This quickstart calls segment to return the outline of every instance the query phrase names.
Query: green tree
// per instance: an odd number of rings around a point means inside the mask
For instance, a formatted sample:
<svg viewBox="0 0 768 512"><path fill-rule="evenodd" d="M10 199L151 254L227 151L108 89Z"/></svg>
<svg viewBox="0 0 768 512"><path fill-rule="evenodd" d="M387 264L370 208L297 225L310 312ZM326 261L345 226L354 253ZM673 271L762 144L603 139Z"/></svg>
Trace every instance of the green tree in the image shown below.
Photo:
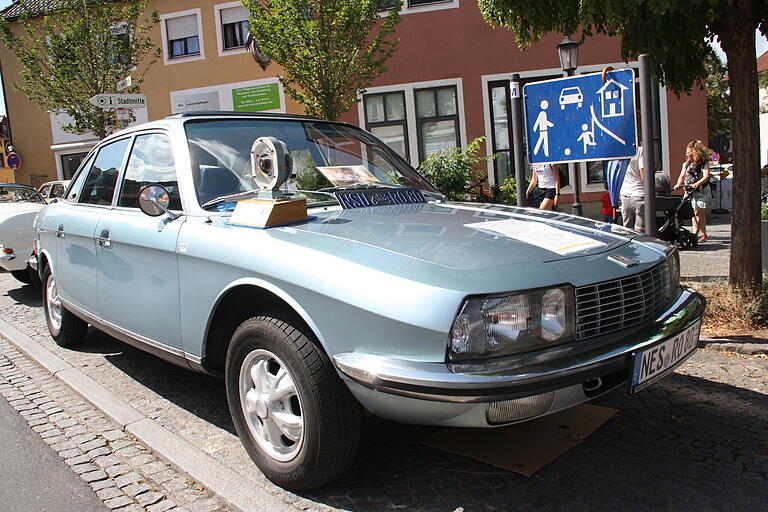
<svg viewBox="0 0 768 512"><path fill-rule="evenodd" d="M457 200L476 199L480 192L478 189L469 190L469 186L479 182L487 176L487 171L483 166L495 156L484 156L480 154L481 146L486 137L478 137L472 141L463 149L456 147L448 149L430 155L419 165L419 172L425 176L450 200Z"/></svg>
<svg viewBox="0 0 768 512"><path fill-rule="evenodd" d="M652 55L655 76L677 93L688 91L696 84L702 84L706 74L705 61L710 48L708 41L718 39L727 57L731 107L733 118L734 178L730 283L736 286L755 287L761 284L759 142L757 73L755 62L755 30L759 28L765 35L768 15L768 2L759 0L478 0L480 9L488 23L508 27L514 34L519 47L524 48L540 39L543 34L550 32L569 34L581 32L585 37L598 33L621 37L622 57L627 60L642 52Z"/></svg>
<svg viewBox="0 0 768 512"><path fill-rule="evenodd" d="M722 134L729 138L731 137L731 114L729 88L727 72L726 68L714 51L711 51L707 56L705 63L706 77L707 111L708 130L710 139L717 135Z"/></svg>
<svg viewBox="0 0 768 512"><path fill-rule="evenodd" d="M137 93L146 71L159 55L159 50L149 37L148 32L158 21L157 13L152 13L139 22L149 0L118 2L103 0L58 0L55 8L41 13L38 2L31 0L17 0L25 12L18 20L18 29L5 19L0 20L0 41L15 54L22 66L20 83L14 83L13 87L25 94L43 110L70 115L73 122L61 128L72 133L92 132L101 139L117 127L114 112L94 107L88 100L95 95L116 92L117 82L131 74L133 85L121 92L126 93Z"/></svg>
<svg viewBox="0 0 768 512"><path fill-rule="evenodd" d="M398 40L391 36L399 20L400 0L395 3L385 17L380 16L382 0L243 0L243 5L251 11L250 32L259 43L261 48L271 59L283 68L285 75L280 78L289 95L304 106L308 115L333 120L351 108L357 101L357 93L371 84L376 77L387 69L386 62L396 49Z"/></svg>

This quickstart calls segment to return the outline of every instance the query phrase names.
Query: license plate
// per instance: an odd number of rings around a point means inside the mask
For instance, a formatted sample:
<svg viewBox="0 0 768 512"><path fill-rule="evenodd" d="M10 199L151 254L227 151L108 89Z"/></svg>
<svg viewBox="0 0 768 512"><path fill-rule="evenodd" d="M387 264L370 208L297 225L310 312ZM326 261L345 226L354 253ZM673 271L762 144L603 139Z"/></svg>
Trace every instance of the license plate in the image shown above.
<svg viewBox="0 0 768 512"><path fill-rule="evenodd" d="M687 329L661 343L634 355L634 360L630 391L637 392L671 372L691 354L697 347L700 332L701 320L687 328Z"/></svg>

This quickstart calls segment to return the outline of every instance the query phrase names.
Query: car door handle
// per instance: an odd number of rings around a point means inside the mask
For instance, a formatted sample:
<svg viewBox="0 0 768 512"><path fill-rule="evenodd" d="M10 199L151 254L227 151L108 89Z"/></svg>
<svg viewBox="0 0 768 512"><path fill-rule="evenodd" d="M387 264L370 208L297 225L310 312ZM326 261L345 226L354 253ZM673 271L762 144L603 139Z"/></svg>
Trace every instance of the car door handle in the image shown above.
<svg viewBox="0 0 768 512"><path fill-rule="evenodd" d="M59 225L56 233L56 237L59 238L64 238L65 236L64 227L62 223L61 225Z"/></svg>
<svg viewBox="0 0 768 512"><path fill-rule="evenodd" d="M101 233L100 235L96 237L96 240L99 245L105 248L111 248L112 244L111 240L109 237L109 231L105 229Z"/></svg>

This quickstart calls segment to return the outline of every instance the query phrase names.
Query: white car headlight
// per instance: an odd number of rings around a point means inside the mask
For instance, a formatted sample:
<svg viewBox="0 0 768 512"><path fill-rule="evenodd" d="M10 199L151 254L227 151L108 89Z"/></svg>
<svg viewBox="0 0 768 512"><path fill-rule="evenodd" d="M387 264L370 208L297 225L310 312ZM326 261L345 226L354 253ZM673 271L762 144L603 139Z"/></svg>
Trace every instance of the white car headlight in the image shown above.
<svg viewBox="0 0 768 512"><path fill-rule="evenodd" d="M575 319L574 292L571 286L534 290L521 293L472 298L466 300L453 323L449 336L449 359L454 360L461 360L518 353L558 344L573 339Z"/></svg>

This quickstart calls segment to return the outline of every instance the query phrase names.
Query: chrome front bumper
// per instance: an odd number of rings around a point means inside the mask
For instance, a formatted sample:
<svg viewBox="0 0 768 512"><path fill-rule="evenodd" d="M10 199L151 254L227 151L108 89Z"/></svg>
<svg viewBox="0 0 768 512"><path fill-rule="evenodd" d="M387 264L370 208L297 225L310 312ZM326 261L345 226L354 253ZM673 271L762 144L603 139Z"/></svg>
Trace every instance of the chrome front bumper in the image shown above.
<svg viewBox="0 0 768 512"><path fill-rule="evenodd" d="M630 375L633 355L686 329L702 318L706 301L701 295L689 288L683 288L682 293L673 305L658 315L653 321L639 329L584 346L556 347L540 353L526 354L478 363L435 363L405 360L371 354L355 353L342 353L334 356L335 365L348 378L366 388L388 394L439 402L466 403L492 402L520 398L581 385L588 391L587 397L596 396L627 381ZM601 388L590 389L598 381L603 383Z"/></svg>

